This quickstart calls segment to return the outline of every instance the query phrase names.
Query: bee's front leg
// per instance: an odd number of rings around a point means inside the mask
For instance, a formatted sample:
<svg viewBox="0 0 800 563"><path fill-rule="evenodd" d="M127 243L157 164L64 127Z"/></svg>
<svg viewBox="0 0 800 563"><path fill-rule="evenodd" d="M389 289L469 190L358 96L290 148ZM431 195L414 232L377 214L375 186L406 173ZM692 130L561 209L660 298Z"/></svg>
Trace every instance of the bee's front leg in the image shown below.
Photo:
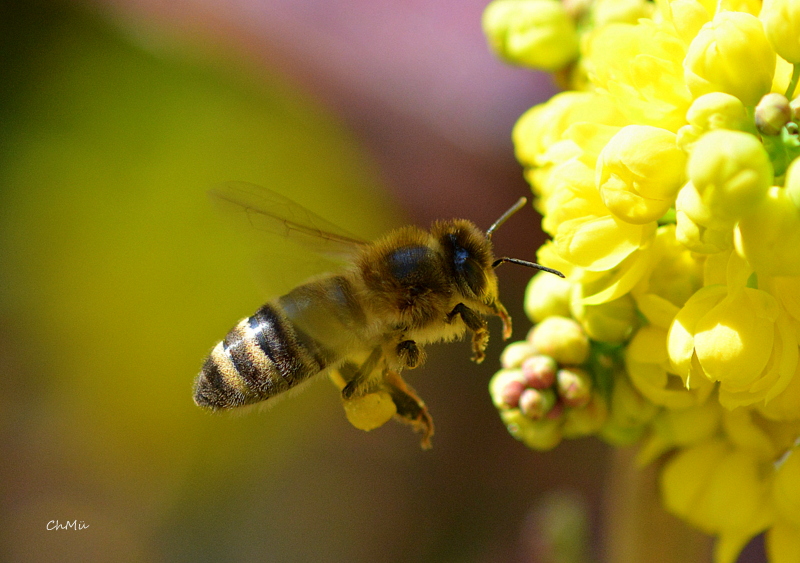
<svg viewBox="0 0 800 563"><path fill-rule="evenodd" d="M396 417L400 421L410 425L417 432L422 434L421 443L422 449L431 449L430 439L434 432L434 427L432 419L423 401L418 397L413 389L409 387L397 371L387 369L384 373L384 384L392 399L397 409Z"/></svg>
<svg viewBox="0 0 800 563"><path fill-rule="evenodd" d="M482 316L462 303L458 303L454 308L447 316L448 322L452 322L456 316L460 316L464 323L473 332L472 341L473 361L480 363L485 359L485 349L488 343L489 335L487 323Z"/></svg>

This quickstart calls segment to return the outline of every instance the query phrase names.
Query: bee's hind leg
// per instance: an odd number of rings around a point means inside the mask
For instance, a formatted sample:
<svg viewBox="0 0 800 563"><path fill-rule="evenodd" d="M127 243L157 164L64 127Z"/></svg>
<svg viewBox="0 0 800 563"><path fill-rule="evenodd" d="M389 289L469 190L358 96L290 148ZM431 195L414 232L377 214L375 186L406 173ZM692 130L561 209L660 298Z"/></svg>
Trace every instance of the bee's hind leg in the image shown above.
<svg viewBox="0 0 800 563"><path fill-rule="evenodd" d="M350 399L356 396L363 395L369 391L365 385L368 381L370 376L374 371L378 363L383 355L381 347L376 347L362 364L358 368L353 376L349 380L342 390L342 397L345 399Z"/></svg>
<svg viewBox="0 0 800 563"><path fill-rule="evenodd" d="M431 438L434 432L433 421L423 401L418 397L413 389L409 387L397 371L387 369L384 373L384 383L397 409L396 418L402 422L410 425L414 430L422 435L420 444L423 449L431 449Z"/></svg>

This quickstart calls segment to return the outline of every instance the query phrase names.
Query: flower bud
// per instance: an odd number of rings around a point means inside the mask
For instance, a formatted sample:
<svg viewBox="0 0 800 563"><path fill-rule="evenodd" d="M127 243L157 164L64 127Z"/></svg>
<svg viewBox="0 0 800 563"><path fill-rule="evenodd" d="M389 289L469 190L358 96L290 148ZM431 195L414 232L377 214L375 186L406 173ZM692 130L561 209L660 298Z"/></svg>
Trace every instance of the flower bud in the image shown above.
<svg viewBox="0 0 800 563"><path fill-rule="evenodd" d="M572 365L581 364L588 358L589 350L589 340L580 325L574 320L569 318L554 316L545 319L531 330L528 336L528 340L539 353L549 356L558 363Z"/></svg>
<svg viewBox="0 0 800 563"><path fill-rule="evenodd" d="M759 17L763 25L767 39L779 56L793 64L800 64L800 5L794 0L764 0Z"/></svg>
<svg viewBox="0 0 800 563"><path fill-rule="evenodd" d="M743 12L719 11L713 20L702 27L690 44L684 63L684 76L690 92L696 97L712 92L724 92L737 97L747 106L754 106L762 96L770 91L775 67L775 54L757 17Z"/></svg>
<svg viewBox="0 0 800 563"><path fill-rule="evenodd" d="M546 272L540 272L531 279L526 288L524 310L529 319L535 323L551 316L569 316L569 300L572 284L567 280Z"/></svg>
<svg viewBox="0 0 800 563"><path fill-rule="evenodd" d="M789 104L791 112L791 119L795 121L800 120L800 97L796 97L791 100Z"/></svg>
<svg viewBox="0 0 800 563"><path fill-rule="evenodd" d="M677 140L678 146L688 151L695 142L707 132L718 129L743 130L747 127L749 120L745 106L739 99L734 96L720 92L714 92L700 96L694 100L686 115L687 124L678 131Z"/></svg>
<svg viewBox="0 0 800 563"><path fill-rule="evenodd" d="M527 385L524 377L520 369L503 369L496 373L491 380L489 386L491 397L496 408L501 409L507 409L516 408L519 403L520 396Z"/></svg>
<svg viewBox="0 0 800 563"><path fill-rule="evenodd" d="M559 444L562 438L561 427L561 420L547 418L536 421L527 418L518 408L506 411L501 411L501 418L505 424L510 434L530 448L543 451L552 449Z"/></svg>
<svg viewBox="0 0 800 563"><path fill-rule="evenodd" d="M522 373L527 385L535 389L546 389L552 386L555 381L555 376L557 369L557 364L551 357L544 355L538 354L528 358L522 365Z"/></svg>
<svg viewBox="0 0 800 563"><path fill-rule="evenodd" d="M675 134L662 128L639 125L628 125L617 132L605 146L600 154L597 165L597 185L604 203L612 213L624 221L636 224L641 224L657 220L672 206L676 194L685 180L685 153L677 147Z"/></svg>
<svg viewBox="0 0 800 563"><path fill-rule="evenodd" d="M349 399L343 399L343 404L346 416L349 422L355 427L362 430L367 431L380 427L384 424L396 414L396 406L391 397L386 391L380 391L379 392L371 393Z"/></svg>
<svg viewBox="0 0 800 563"><path fill-rule="evenodd" d="M775 93L769 93L762 98L755 109L755 123L758 130L762 135L774 136L778 135L782 129L792 119L792 111L789 104L789 100L781 94Z"/></svg>
<svg viewBox="0 0 800 563"><path fill-rule="evenodd" d="M585 370L578 368L560 369L556 375L556 386L559 397L567 407L580 408L586 406L591 398L592 385L590 376Z"/></svg>
<svg viewBox="0 0 800 563"><path fill-rule="evenodd" d="M528 388L523 391L519 399L519 409L525 416L533 420L540 420L551 410L556 403L557 399L555 392L551 389L532 389Z"/></svg>
<svg viewBox="0 0 800 563"><path fill-rule="evenodd" d="M707 133L694 145L688 166L688 173L691 184L700 198L699 202L679 197L676 208L687 213L693 220L710 228L719 229L732 226L738 219L750 212L764 197L773 180L772 165L763 145L752 135L738 131L718 130Z"/></svg>
<svg viewBox="0 0 800 563"><path fill-rule="evenodd" d="M578 36L574 23L568 15L561 3L556 0L495 0L485 9L482 20L483 30L493 51L512 64L527 66L546 71L554 71L564 67L578 57Z"/></svg>
<svg viewBox="0 0 800 563"><path fill-rule="evenodd" d="M508 345L501 354L500 361L503 368L519 368L527 358L535 353L533 347L526 341L518 341Z"/></svg>
<svg viewBox="0 0 800 563"><path fill-rule="evenodd" d="M568 439L586 436L599 432L606 422L609 414L605 401L598 394L593 394L588 402L583 407L577 408L564 408L562 432L563 437Z"/></svg>

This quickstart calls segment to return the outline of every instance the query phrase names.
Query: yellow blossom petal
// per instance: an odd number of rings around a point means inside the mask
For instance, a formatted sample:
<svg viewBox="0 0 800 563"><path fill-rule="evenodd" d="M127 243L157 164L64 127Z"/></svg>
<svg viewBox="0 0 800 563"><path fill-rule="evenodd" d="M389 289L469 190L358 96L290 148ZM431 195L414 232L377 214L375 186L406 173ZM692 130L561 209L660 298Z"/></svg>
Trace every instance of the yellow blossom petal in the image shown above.
<svg viewBox="0 0 800 563"><path fill-rule="evenodd" d="M601 275L594 277L591 283L587 283L583 290L584 296L582 301L584 305L596 305L618 299L630 291L639 282L650 266L651 258L646 245L630 255L618 265L606 271L597 272Z"/></svg>
<svg viewBox="0 0 800 563"><path fill-rule="evenodd" d="M694 339L695 349L700 363L709 378L718 381L738 387L750 384L757 378L768 362L774 342L773 326L777 315L777 305L770 295L762 291L746 288L739 292L727 296L698 320Z"/></svg>
<svg viewBox="0 0 800 563"><path fill-rule="evenodd" d="M765 404L758 405L759 412L769 419L783 421L791 421L800 419L800 361L791 376L785 389L772 398Z"/></svg>
<svg viewBox="0 0 800 563"><path fill-rule="evenodd" d="M740 221L734 233L734 239L737 252L746 259L757 273L773 276L800 276L800 210L794 205L785 189L773 187L768 192L766 197L758 207Z"/></svg>
<svg viewBox="0 0 800 563"><path fill-rule="evenodd" d="M658 302L643 296L650 294L666 300L674 306L681 307L702 284L703 261L676 240L676 225L665 225L658 228L654 242L650 250L652 257L651 267L647 273L632 291L641 311L651 323L662 322L651 317L642 304L648 302L656 306ZM662 327L667 328L678 308L669 308L664 311L671 315L667 324Z"/></svg>
<svg viewBox="0 0 800 563"><path fill-rule="evenodd" d="M668 335L668 353L674 370L687 383L692 370L692 361L694 356L695 340L698 325L702 318L728 294L725 286L716 285L705 287L697 291L677 314L670 328Z"/></svg>
<svg viewBox="0 0 800 563"><path fill-rule="evenodd" d="M800 526L795 525L785 521L779 521L769 529L766 535L766 549L770 563L795 563L800 560Z"/></svg>
<svg viewBox="0 0 800 563"><path fill-rule="evenodd" d="M722 441L712 440L683 450L668 461L661 474L661 488L665 505L669 511L683 518L703 530L720 535L715 551L715 561L733 563L739 551L750 539L769 525L772 515L766 500L766 485L761 476L762 470L757 458L744 451L732 448Z"/></svg>
<svg viewBox="0 0 800 563"><path fill-rule="evenodd" d="M686 389L678 376L668 371L669 361L667 350L667 331L654 326L645 326L640 329L631 341L626 350L625 363L631 381L638 391L654 403L674 409L684 409L699 404L713 385L708 381L700 393Z"/></svg>
<svg viewBox="0 0 800 563"><path fill-rule="evenodd" d="M772 501L776 509L783 519L800 528L800 449L794 447L778 465L772 489Z"/></svg>

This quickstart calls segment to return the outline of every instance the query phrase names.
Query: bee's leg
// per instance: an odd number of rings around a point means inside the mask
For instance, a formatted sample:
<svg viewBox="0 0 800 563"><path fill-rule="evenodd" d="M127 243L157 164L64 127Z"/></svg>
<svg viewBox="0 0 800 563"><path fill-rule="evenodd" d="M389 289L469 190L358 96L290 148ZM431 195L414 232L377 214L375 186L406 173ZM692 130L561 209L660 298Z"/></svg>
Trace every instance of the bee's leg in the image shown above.
<svg viewBox="0 0 800 563"><path fill-rule="evenodd" d="M503 305L499 301L495 301L491 306L495 313L501 320L503 324L503 330L502 337L504 341L511 337L512 331L512 322L510 316Z"/></svg>
<svg viewBox="0 0 800 563"><path fill-rule="evenodd" d="M417 432L422 434L420 445L424 449L430 449L431 445L430 439L434 432L434 427L432 419L423 401L418 397L413 389L409 387L397 371L387 369L384 373L384 383L397 409L396 418L402 422L410 425Z"/></svg>
<svg viewBox="0 0 800 563"><path fill-rule="evenodd" d="M411 340L401 340L396 346L395 351L398 357L405 367L412 369L424 363L426 357L424 350L417 345L415 341Z"/></svg>
<svg viewBox="0 0 800 563"><path fill-rule="evenodd" d="M447 316L448 322L452 322L456 316L460 316L464 323L473 333L472 341L473 361L480 363L485 359L485 349L488 343L489 335L487 324L484 318L479 314L462 303L458 303L454 308Z"/></svg>
<svg viewBox="0 0 800 563"><path fill-rule="evenodd" d="M348 382L342 390L342 397L345 399L350 399L355 396L363 394L368 390L364 388L364 384L368 379L370 375L375 369L383 354L381 347L376 347L370 354L368 358L361 364L353 377Z"/></svg>

